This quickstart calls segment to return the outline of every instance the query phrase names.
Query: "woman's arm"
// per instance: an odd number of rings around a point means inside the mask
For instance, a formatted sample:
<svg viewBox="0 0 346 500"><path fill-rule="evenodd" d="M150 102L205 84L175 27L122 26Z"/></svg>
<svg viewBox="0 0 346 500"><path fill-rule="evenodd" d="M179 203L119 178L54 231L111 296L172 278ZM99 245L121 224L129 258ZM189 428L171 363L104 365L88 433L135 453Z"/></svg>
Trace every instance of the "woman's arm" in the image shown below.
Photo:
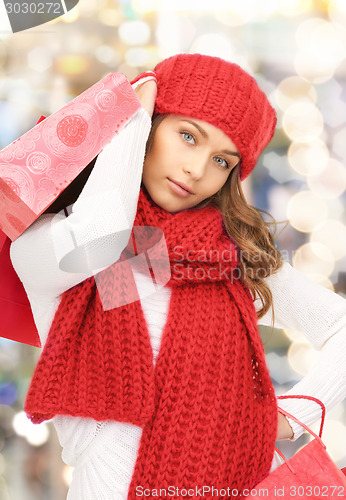
<svg viewBox="0 0 346 500"><path fill-rule="evenodd" d="M151 125L150 116L144 108L140 108L134 116L103 150L98 157L93 170L80 195L67 216L63 213L42 215L16 240L12 243L10 251L12 263L29 296L31 291L39 295L57 296L118 259L130 236L133 223L135 217L141 180L146 143ZM75 241L84 259L83 264L77 254L71 254L71 259L65 258L74 247ZM95 263L89 261L86 267L87 257L95 258Z"/></svg>
<svg viewBox="0 0 346 500"><path fill-rule="evenodd" d="M285 261L282 268L275 274L266 279L272 291L275 317L274 327L288 329L303 333L312 346L320 351L319 361L314 368L285 394L290 395L308 395L320 399L325 405L327 411L341 402L346 395L346 300L337 294L310 280ZM280 406L309 426L321 418L321 407L314 402L301 399L278 400ZM296 440L305 430L300 425L288 418L289 423L294 433L292 440ZM271 309L264 317L259 320L260 324L271 326Z"/></svg>

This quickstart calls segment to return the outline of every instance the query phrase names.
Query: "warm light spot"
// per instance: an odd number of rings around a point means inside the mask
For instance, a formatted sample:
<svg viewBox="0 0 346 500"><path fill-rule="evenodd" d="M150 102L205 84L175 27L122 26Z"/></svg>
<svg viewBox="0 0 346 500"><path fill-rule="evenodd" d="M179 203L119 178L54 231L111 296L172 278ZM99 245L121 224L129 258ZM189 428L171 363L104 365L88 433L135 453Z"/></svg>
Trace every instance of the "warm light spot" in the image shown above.
<svg viewBox="0 0 346 500"><path fill-rule="evenodd" d="M83 56L70 54L72 55L68 55L62 56L56 60L57 71L66 74L79 74L85 72L89 66L89 62L87 58Z"/></svg>
<svg viewBox="0 0 346 500"><path fill-rule="evenodd" d="M299 173L306 176L317 175L325 169L329 160L329 151L325 143L319 139L314 140L316 141L306 142L307 143L293 141L290 145L287 152L288 161L293 169Z"/></svg>
<svg viewBox="0 0 346 500"><path fill-rule="evenodd" d="M315 230L312 233L310 239L311 243L318 243L328 247L334 259L337 260L342 259L346 254L346 227L341 221L337 220L326 220Z"/></svg>
<svg viewBox="0 0 346 500"><path fill-rule="evenodd" d="M311 232L320 225L321 221L326 220L328 213L328 209L326 203L312 192L308 191L301 191L292 196L287 207L287 216L289 219L292 226L296 229L303 232Z"/></svg>
<svg viewBox="0 0 346 500"><path fill-rule="evenodd" d="M297 76L292 76L284 79L279 83L275 91L275 99L280 109L284 111L292 104L298 101L309 101L315 103L317 100L317 94L315 89L312 85L301 78Z"/></svg>
<svg viewBox="0 0 346 500"><path fill-rule="evenodd" d="M149 26L146 22L140 21L126 21L121 24L118 31L120 39L124 44L132 46L142 45L147 44L150 38L151 31Z"/></svg>
<svg viewBox="0 0 346 500"><path fill-rule="evenodd" d="M309 344L293 342L288 349L287 355L289 364L295 372L303 376L307 375L312 369L316 364L319 359L320 353L317 351Z"/></svg>
<svg viewBox="0 0 346 500"><path fill-rule="evenodd" d="M342 195L346 189L346 170L345 166L335 159L330 159L325 169L321 172L315 175L310 176L307 180L309 188L318 196L325 199L335 199Z"/></svg>
<svg viewBox="0 0 346 500"><path fill-rule="evenodd" d="M311 242L302 245L296 250L292 259L292 263L293 267L307 276L311 274L317 273L327 277L331 275L335 266L335 261L333 257L333 253L327 245L320 243Z"/></svg>
<svg viewBox="0 0 346 500"><path fill-rule="evenodd" d="M289 106L286 110L283 117L283 128L286 134L293 140L300 142L307 142L315 140L322 134L324 125L323 118L320 112L313 103L307 102L298 102Z"/></svg>
<svg viewBox="0 0 346 500"><path fill-rule="evenodd" d="M291 17L300 15L309 10L312 5L312 0L277 0L277 12L282 15Z"/></svg>

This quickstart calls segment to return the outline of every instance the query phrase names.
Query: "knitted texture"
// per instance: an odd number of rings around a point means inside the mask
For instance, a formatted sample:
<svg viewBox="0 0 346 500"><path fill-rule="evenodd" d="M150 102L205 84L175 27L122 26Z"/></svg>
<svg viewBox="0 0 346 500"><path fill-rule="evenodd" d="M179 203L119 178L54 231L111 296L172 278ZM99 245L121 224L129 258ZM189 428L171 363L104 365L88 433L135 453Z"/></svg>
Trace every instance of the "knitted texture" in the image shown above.
<svg viewBox="0 0 346 500"><path fill-rule="evenodd" d="M220 58L198 54L179 54L168 58L158 63L154 69L157 79L157 95L155 103L155 113L171 113L183 115L203 120L221 129L236 145L241 155L241 163L240 174L241 180L245 179L254 168L259 156L271 139L274 133L277 119L275 111L253 77L236 64L228 62Z"/></svg>
<svg viewBox="0 0 346 500"><path fill-rule="evenodd" d="M237 277L238 254L236 247L226 234L220 212L216 207L194 208L172 214L156 205L143 187L140 191L134 227L149 226L162 230L169 257L170 278L166 285L172 288L168 318L163 333L159 355L154 368L149 335L139 300L105 311L98 290L103 289L110 304L128 289L121 280L123 270L115 263L96 277L92 277L64 293L33 376L25 403L25 410L33 422L37 423L59 414L125 421L144 427L128 497L135 500L137 485L153 490L175 485L181 488L209 485L215 488L251 488L268 474L273 456L277 425L277 407L275 395L265 362L265 357L257 326L257 316L250 292ZM143 243L139 232L134 242L131 238L120 259L125 262L146 244L153 249L150 256L157 265L159 276L162 242L154 247L156 236ZM220 498L214 494L205 498ZM154 492L149 498L157 497Z"/></svg>

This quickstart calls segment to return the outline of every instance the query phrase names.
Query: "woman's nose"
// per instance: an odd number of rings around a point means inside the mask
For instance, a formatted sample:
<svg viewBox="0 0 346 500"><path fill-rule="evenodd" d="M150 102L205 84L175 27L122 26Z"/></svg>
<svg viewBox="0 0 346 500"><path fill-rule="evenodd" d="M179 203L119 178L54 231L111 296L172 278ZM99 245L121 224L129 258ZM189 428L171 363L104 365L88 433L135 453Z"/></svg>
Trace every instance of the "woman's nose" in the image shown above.
<svg viewBox="0 0 346 500"><path fill-rule="evenodd" d="M191 159L185 164L183 168L184 172L189 174L191 175L195 178L202 178L205 174L207 166L207 160L205 156L198 156L200 157L195 157Z"/></svg>

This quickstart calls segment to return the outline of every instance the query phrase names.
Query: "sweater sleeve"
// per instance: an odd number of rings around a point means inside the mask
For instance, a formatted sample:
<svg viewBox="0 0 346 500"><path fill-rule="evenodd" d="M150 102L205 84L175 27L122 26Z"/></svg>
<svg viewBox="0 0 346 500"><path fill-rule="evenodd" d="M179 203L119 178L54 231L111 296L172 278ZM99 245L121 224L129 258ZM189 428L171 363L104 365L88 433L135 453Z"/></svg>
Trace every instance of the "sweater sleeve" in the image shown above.
<svg viewBox="0 0 346 500"><path fill-rule="evenodd" d="M346 300L339 295L314 282L292 267L289 263L285 262L282 268L276 273L270 276L266 280L272 292L275 318L273 327L293 330L304 334L311 345L320 352L319 360L312 370L288 391L284 395L308 395L317 398L323 402L327 412L342 401L346 395ZM308 426L319 420L321 416L321 408L316 402L301 399L279 400L279 406L286 410ZM288 417L288 419L294 433L293 442L306 430ZM272 315L270 309L258 322L271 327Z"/></svg>
<svg viewBox="0 0 346 500"><path fill-rule="evenodd" d="M151 125L150 115L141 107L131 119L99 154L93 170L76 202L63 213L42 215L18 238L11 244L10 253L12 263L26 290L41 296L57 297L68 289L117 261L128 242L136 213L142 174L146 143Z"/></svg>

